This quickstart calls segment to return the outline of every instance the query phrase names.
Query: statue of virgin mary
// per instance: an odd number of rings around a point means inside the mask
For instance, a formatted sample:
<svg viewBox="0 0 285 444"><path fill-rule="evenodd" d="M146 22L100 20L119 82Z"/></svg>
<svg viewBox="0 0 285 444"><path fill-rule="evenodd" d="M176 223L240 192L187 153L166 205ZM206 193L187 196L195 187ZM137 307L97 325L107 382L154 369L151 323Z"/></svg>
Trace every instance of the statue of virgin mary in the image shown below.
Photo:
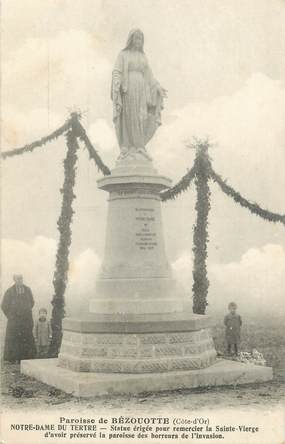
<svg viewBox="0 0 285 444"><path fill-rule="evenodd" d="M138 155L146 158L150 158L145 150L145 146L153 136L157 128L161 123L161 111L163 108L163 98L166 97L166 92L154 78L143 49L144 41L144 36L141 30L135 28L129 34L126 46L119 54L116 61L112 75L112 83L111 96L113 103L113 120L115 125L116 133L121 152L120 159L130 156L136 158Z"/></svg>

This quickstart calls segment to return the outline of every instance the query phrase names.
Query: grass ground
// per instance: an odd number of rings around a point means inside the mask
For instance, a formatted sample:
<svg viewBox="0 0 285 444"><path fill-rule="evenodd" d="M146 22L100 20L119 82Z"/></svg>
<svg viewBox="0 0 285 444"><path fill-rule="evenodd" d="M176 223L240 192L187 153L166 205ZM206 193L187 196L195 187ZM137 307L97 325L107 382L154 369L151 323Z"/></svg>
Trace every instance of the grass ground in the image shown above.
<svg viewBox="0 0 285 444"><path fill-rule="evenodd" d="M75 408L77 412L91 408L118 409L123 407L125 412L151 411L164 410L172 411L186 409L191 411L207 407L208 409L225 408L246 408L250 406L263 408L266 406L271 407L279 405L285 397L285 346L284 323L282 318L270 318L266 319L254 318L244 319L241 347L241 351L251 351L254 347L263 354L268 365L274 368L274 381L262 384L250 384L243 386L203 388L191 390L178 390L174 392L148 393L130 397L110 397L86 399L75 398L60 391L20 374L19 365L3 364L1 369L2 403L5 409L70 409ZM224 352L224 329L220 319L213 331L214 339L218 351Z"/></svg>

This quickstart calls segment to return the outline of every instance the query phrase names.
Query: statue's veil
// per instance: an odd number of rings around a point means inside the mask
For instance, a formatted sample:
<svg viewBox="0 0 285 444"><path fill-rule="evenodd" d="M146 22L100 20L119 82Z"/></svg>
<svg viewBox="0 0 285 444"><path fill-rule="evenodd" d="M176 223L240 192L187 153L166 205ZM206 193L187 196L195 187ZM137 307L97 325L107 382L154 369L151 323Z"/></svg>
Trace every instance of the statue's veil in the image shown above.
<svg viewBox="0 0 285 444"><path fill-rule="evenodd" d="M129 33L126 45L124 49L123 49L124 51L130 49L131 49L132 45L133 38L134 34L139 33L142 35L143 41L143 45L144 43L144 35L142 31L138 28L134 29L132 29ZM144 52L142 46L141 52Z"/></svg>

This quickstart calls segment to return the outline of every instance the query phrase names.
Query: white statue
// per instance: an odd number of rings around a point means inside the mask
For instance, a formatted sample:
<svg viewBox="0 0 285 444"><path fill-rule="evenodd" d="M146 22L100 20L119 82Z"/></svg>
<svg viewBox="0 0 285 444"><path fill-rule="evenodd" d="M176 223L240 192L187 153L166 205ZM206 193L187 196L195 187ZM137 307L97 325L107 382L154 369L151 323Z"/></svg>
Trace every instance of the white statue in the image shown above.
<svg viewBox="0 0 285 444"><path fill-rule="evenodd" d="M130 32L128 38L127 45L119 54L114 67L112 78L112 85L111 96L113 103L113 118L116 130L117 137L121 152L120 158L142 156L149 159L145 146L154 134L157 128L161 123L161 111L163 108L163 98L166 97L166 90L162 88L156 79L154 78L143 50L144 40L144 36L141 30L135 29Z"/></svg>

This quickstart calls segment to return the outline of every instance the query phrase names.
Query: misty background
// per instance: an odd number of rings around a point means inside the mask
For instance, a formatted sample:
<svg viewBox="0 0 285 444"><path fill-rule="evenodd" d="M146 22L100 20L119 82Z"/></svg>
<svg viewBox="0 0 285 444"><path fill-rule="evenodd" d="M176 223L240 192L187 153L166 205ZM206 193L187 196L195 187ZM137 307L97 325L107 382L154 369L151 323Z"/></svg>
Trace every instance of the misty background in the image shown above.
<svg viewBox="0 0 285 444"><path fill-rule="evenodd" d="M82 122L92 142L108 166L112 168L119 153L112 122L112 104L110 98L111 71L117 54L124 47L130 29L140 27L145 35L145 51L155 76L169 92L162 118L163 124L147 147L159 172L177 182L193 164L194 152L185 145L193 137L209 137L214 145L210 152L214 169L245 197L274 212L285 213L285 163L285 2L280 0L178 0L77 0L69 1L5 0L2 6L2 150L14 149L49 133L62 124L72 110L82 110ZM61 201L60 188L63 182L63 161L66 151L64 138L28 154L2 162L2 292L11 285L13 272L21 272L34 294L37 306L49 307L53 292L52 281L58 235L56 222L59 216ZM221 192L215 184L211 184L211 208L209 222L208 268L210 281L208 313L224 313L230 300L238 302L240 314L284 315L285 263L285 227L262 220L236 204ZM107 205L107 193L97 189L96 181L100 176L83 147L79 154L76 182L69 279L66 297L68 315L78 311L92 295L103 256ZM163 219L167 254L179 283L191 297L192 273L192 228L195 221L195 191L194 186L175 201L163 203Z"/></svg>

